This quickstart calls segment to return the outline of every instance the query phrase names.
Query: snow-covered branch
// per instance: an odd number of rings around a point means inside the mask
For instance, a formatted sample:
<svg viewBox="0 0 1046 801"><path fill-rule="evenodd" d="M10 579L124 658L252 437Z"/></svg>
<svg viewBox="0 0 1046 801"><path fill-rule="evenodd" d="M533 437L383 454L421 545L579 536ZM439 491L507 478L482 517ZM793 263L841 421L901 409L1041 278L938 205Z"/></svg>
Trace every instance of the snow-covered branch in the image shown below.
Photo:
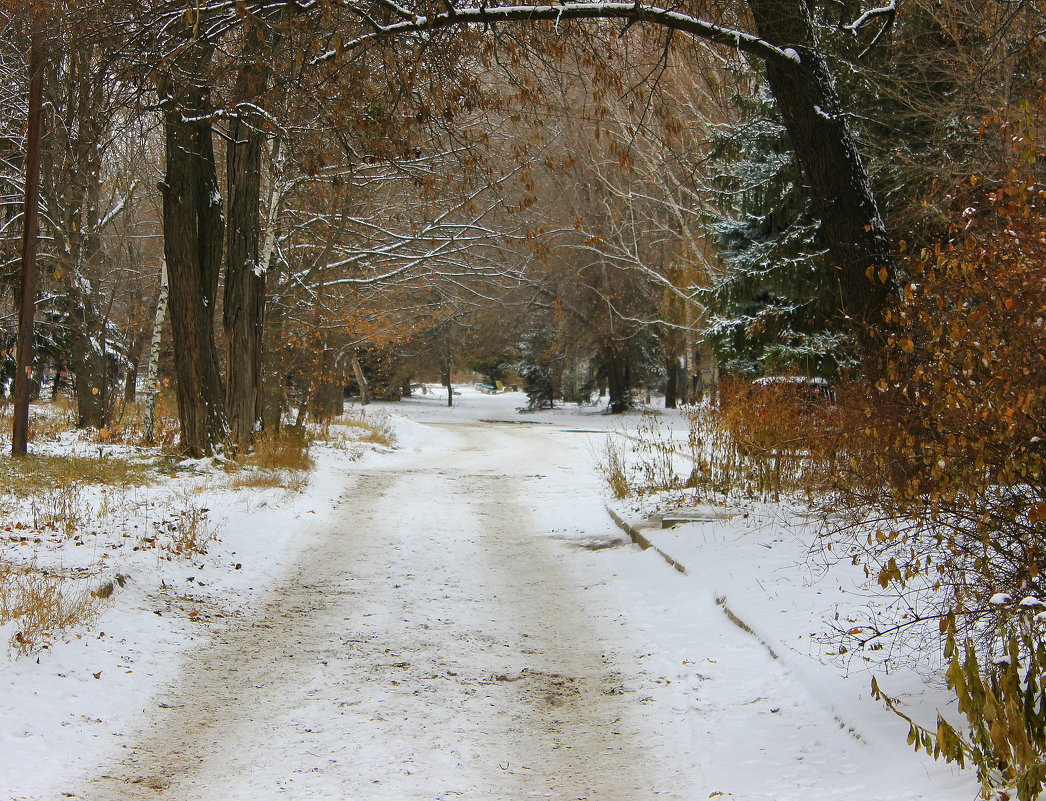
<svg viewBox="0 0 1046 801"><path fill-rule="evenodd" d="M318 57L316 62L332 59L342 50L351 50L373 41L409 33L473 24L519 23L541 21L559 22L584 19L614 19L655 24L716 44L723 45L766 60L795 63L801 58L793 48L780 48L753 34L712 23L675 10L640 2L567 2L562 4L453 6L449 4L446 11L427 15L416 15L386 24L371 22L373 30L345 43L338 49L328 51Z"/></svg>

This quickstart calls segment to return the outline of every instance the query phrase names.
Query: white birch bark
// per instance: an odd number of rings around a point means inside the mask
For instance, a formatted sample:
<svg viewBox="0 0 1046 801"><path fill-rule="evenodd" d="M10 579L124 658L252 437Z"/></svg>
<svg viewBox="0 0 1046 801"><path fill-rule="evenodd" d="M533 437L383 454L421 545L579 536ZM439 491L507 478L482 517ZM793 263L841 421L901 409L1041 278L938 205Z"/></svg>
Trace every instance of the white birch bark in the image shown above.
<svg viewBox="0 0 1046 801"><path fill-rule="evenodd" d="M276 186L282 174L283 163L280 157L280 139L276 138L272 145L270 157L271 163L265 190L265 207L264 230L257 268L260 275L266 275L269 268L277 234L277 216L281 193L276 191Z"/></svg>
<svg viewBox="0 0 1046 801"><path fill-rule="evenodd" d="M144 425L144 441L152 445L154 440L155 428L155 409L157 396L159 391L158 382L158 365L163 324L167 313L168 297L168 275L166 259L162 259L161 278L148 356L148 366L145 379L145 392L147 396Z"/></svg>

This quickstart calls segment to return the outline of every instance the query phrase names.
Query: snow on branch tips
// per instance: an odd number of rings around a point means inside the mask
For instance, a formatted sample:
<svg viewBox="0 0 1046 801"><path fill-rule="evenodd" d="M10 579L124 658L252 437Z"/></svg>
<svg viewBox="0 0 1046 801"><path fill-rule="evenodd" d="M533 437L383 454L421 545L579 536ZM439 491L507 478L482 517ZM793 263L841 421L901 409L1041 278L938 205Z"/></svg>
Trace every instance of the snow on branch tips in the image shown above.
<svg viewBox="0 0 1046 801"><path fill-rule="evenodd" d="M400 18L385 25L367 16L371 31L343 44L338 50L330 50L316 57L314 64L333 59L339 52L358 48L368 42L408 33L469 24L489 24L515 22L551 21L557 25L563 21L586 19L622 19L631 22L647 22L685 33L695 38L726 46L769 61L796 63L801 58L793 48L780 48L753 34L719 25L673 10L639 2L569 2L561 4L494 6L483 5L458 7L448 3L446 11L428 15L415 15L393 2L382 2L382 6Z"/></svg>
<svg viewBox="0 0 1046 801"><path fill-rule="evenodd" d="M857 36L864 27L871 22L880 18L885 18L881 26L865 49L859 54L858 58L862 58L875 47L892 27L896 16L896 0L892 0L885 5L865 10L854 22L842 25L843 29Z"/></svg>

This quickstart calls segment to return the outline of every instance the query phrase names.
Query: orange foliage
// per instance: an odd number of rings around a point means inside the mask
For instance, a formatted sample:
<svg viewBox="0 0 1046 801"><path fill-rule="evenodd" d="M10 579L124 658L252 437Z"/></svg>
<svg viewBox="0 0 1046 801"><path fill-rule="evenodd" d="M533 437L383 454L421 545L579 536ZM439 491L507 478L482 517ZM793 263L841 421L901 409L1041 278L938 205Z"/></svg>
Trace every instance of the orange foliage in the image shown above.
<svg viewBox="0 0 1046 801"><path fill-rule="evenodd" d="M1015 161L1002 179L970 177L953 194L955 210L948 240L904 256L902 263L907 279L896 305L887 312L882 336L885 347L864 396L850 399L837 446L847 455L836 475L834 510L847 510L854 524L875 520L881 529L874 542L869 538L865 556L883 585L911 586L918 576L928 589L949 591L938 596L936 612L958 610L961 625L987 633L999 615L988 599L999 592L1046 597L1046 521L1039 512L1046 500L1043 482L1046 454L1046 190L1032 175L1046 153L1030 151L1028 139L1014 136Z"/></svg>

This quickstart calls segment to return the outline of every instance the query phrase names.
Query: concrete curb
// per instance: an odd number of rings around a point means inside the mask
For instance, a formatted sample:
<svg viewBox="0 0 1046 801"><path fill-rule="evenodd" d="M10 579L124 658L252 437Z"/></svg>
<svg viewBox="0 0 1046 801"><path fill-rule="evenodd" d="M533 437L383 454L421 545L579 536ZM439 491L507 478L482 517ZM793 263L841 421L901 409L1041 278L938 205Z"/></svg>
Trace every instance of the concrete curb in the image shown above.
<svg viewBox="0 0 1046 801"><path fill-rule="evenodd" d="M656 546L635 526L627 522L607 505L605 509L618 527L628 534L632 541L643 549L652 549L666 561L669 565L682 574L687 575L687 570L680 562L664 551ZM726 596L718 595L715 599L716 604L733 624L759 642L767 651L772 658L776 660L780 658L774 649L764 638L729 607Z"/></svg>
<svg viewBox="0 0 1046 801"><path fill-rule="evenodd" d="M649 539L641 533L640 529L624 520L607 505L606 510L617 526L623 530L633 541L643 549L652 549L681 574L688 575L685 567L667 553L651 543ZM779 654L767 639L745 621L730 607L726 596L716 594L715 603L731 623L750 636L764 648L772 659L784 662ZM827 703L825 707L841 728L858 741L864 743L865 739L858 729L847 722L833 704Z"/></svg>
<svg viewBox="0 0 1046 801"><path fill-rule="evenodd" d="M606 510L615 523L630 537L632 541L643 549L652 549L657 553L671 566L680 573L685 575L687 572L684 566L665 552L651 543L637 528L623 520L620 516L607 506Z"/></svg>
<svg viewBox="0 0 1046 801"><path fill-rule="evenodd" d="M734 625L754 638L761 644L762 644L771 657L776 660L780 659L779 655L774 649L762 636L735 613L728 605L726 596L720 595L715 598L716 606L719 606L726 616Z"/></svg>

